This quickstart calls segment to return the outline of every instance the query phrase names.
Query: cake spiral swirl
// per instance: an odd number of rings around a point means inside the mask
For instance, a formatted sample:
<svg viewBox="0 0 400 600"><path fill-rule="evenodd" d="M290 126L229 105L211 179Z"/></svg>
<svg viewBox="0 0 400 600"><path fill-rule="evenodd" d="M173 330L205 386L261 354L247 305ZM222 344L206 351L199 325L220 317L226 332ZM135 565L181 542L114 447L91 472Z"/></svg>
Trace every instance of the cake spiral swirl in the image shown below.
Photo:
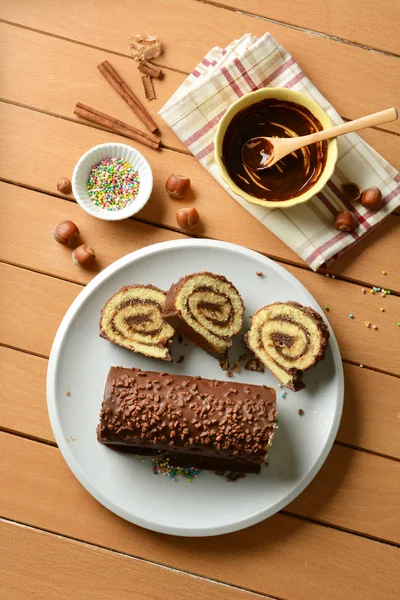
<svg viewBox="0 0 400 600"><path fill-rule="evenodd" d="M188 275L180 279L167 293L165 308L163 315L165 319L171 326L210 354L218 358L224 358L232 343L232 337L239 332L243 324L244 305L236 287L223 276L208 272L201 272Z"/></svg>
<svg viewBox="0 0 400 600"><path fill-rule="evenodd" d="M247 345L261 361L277 378L283 385L295 391L304 387L302 380L303 371L311 367L324 358L326 348L329 337L329 331L322 318L316 311L309 307L305 307L296 302L277 302L262 308L256 312L251 321L251 328L245 336Z"/></svg>
<svg viewBox="0 0 400 600"><path fill-rule="evenodd" d="M162 317L162 313L165 303L166 293L155 286L134 284L122 288L108 300L102 311L100 323L100 336L113 343L147 356L162 359L168 361L172 360L169 350L175 331Z"/></svg>

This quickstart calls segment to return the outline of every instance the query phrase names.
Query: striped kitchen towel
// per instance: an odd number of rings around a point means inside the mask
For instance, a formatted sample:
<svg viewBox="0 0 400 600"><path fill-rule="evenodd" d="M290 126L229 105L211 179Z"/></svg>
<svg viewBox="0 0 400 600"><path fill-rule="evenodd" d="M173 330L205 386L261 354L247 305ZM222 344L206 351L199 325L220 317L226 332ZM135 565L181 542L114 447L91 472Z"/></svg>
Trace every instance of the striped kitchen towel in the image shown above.
<svg viewBox="0 0 400 600"><path fill-rule="evenodd" d="M338 138L339 156L334 175L322 191L305 204L283 210L265 208L250 204L232 192L220 175L213 154L214 147L213 140L218 122L228 107L244 94L267 86L291 88L306 94L317 102L328 114L335 125L343 121L330 103L323 97L302 71L292 57L269 33L259 38L248 33L225 48L215 47L204 58L159 112L161 116L194 155L229 194L249 212L285 243L314 270L328 264L350 248L375 227L400 204L400 173L356 134L352 133ZM379 188L383 195L383 204L380 210L374 212L363 207L359 202L352 204L341 193L341 184L355 181L363 189L373 186ZM358 221L358 228L351 233L338 232L333 226L334 217L338 210L352 210Z"/></svg>

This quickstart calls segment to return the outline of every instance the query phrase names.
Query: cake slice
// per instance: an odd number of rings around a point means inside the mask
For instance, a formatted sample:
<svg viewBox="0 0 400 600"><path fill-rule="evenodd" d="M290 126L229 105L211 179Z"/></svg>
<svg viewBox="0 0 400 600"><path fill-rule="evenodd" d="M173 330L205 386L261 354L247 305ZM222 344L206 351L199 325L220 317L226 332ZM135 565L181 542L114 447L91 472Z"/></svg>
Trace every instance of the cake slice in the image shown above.
<svg viewBox="0 0 400 600"><path fill-rule="evenodd" d="M251 321L251 327L244 337L249 348L256 356L275 376L283 385L294 391L304 388L302 381L303 371L313 366L324 358L329 335L329 331L321 316L312 308L303 306L296 302L289 301L285 303L277 302L264 307L257 311Z"/></svg>
<svg viewBox="0 0 400 600"><path fill-rule="evenodd" d="M167 293L163 317L174 329L213 356L220 359L226 357L227 351L232 345L232 337L241 330L243 323L244 304L236 287L223 276L209 272L200 272L185 276L172 286Z"/></svg>
<svg viewBox="0 0 400 600"><path fill-rule="evenodd" d="M175 332L173 328L163 320L162 313L165 303L166 293L157 287L150 285L133 284L122 288L109 299L102 310L100 322L100 336L113 343L143 355L168 361L172 360L169 350Z"/></svg>

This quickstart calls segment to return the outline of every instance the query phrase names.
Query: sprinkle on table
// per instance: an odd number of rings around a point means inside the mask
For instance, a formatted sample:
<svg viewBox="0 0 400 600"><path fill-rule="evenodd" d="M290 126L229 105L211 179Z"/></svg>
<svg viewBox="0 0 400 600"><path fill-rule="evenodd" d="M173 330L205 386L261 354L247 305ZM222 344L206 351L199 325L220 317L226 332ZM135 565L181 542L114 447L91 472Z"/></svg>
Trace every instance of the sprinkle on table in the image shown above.
<svg viewBox="0 0 400 600"><path fill-rule="evenodd" d="M361 293L364 294L366 293L366 290L363 288L362 287Z"/></svg>
<svg viewBox="0 0 400 600"><path fill-rule="evenodd" d="M329 307L328 306L324 306L324 310L327 311L329 311Z"/></svg>
<svg viewBox="0 0 400 600"><path fill-rule="evenodd" d="M124 159L120 158L106 158L93 166L89 175L89 179L87 184L88 194L95 205L109 211L117 211L122 209L129 205L136 197L138 193L140 185L140 179L138 173L131 164Z"/></svg>
<svg viewBox="0 0 400 600"><path fill-rule="evenodd" d="M375 325L373 325L373 329L376 330L379 328Z"/></svg>
<svg viewBox="0 0 400 600"><path fill-rule="evenodd" d="M388 273L384 270L382 270L382 274L385 275Z"/></svg>
<svg viewBox="0 0 400 600"><path fill-rule="evenodd" d="M350 312L349 317L350 319L354 319L354 315L351 313Z"/></svg>
<svg viewBox="0 0 400 600"><path fill-rule="evenodd" d="M380 309L381 312L384 312L385 310L382 306Z"/></svg>
<svg viewBox="0 0 400 600"><path fill-rule="evenodd" d="M400 322L399 323L398 321L397 326L400 327Z"/></svg>
<svg viewBox="0 0 400 600"><path fill-rule="evenodd" d="M365 324L367 328L369 328L371 324L370 322L366 321L365 320Z"/></svg>

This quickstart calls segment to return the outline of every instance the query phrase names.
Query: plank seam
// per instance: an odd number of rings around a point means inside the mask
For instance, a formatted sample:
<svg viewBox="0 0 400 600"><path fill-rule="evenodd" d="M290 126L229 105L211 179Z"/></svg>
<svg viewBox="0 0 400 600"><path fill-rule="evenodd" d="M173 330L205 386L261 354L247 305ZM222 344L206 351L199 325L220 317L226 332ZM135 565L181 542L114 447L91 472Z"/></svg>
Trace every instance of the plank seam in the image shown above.
<svg viewBox="0 0 400 600"><path fill-rule="evenodd" d="M121 134L115 133L101 126L91 122L86 122L80 121L73 117L69 117L55 112L34 107L34 106L26 104L3 97L0 97L0 102L42 114L48 116L54 117L63 120L76 124L83 125L100 131L104 131L112 135L123 137ZM174 146L170 146L161 141L160 146L161 148L194 157L193 153L186 149L178 148ZM400 133L395 131L388 130L378 126L374 126L369 128L375 130L376 130L382 133L395 136L400 137ZM342 116L343 121L348 122L353 119Z"/></svg>
<svg viewBox="0 0 400 600"><path fill-rule="evenodd" d="M0 347L4 347L13 350L47 360L49 359L49 356L40 354L33 351L29 350L19 347L10 345L0 341ZM365 370L370 370L374 372L379 372L385 375L392 377L400 378L400 375L392 373L388 371L379 370L372 367L364 366ZM360 365L351 361L347 359L343 359L342 362L346 364L350 364L356 366ZM354 446L355 449L363 449ZM84 287L82 283L77 285L81 285ZM346 443L339 442L344 445ZM375 454L380 455L380 452ZM384 458L385 456L383 453L382 455ZM352 448L353 446L348 445Z"/></svg>
<svg viewBox="0 0 400 600"><path fill-rule="evenodd" d="M274 19L255 13L240 10L230 6L222 5L217 2L210 0L194 0L200 3L208 5L240 15L261 20L278 25L282 26L311 35L347 45L371 52L394 58L400 58L399 54L382 50L377 48L355 42L336 36L330 35L318 30L311 29L286 22Z"/></svg>
<svg viewBox="0 0 400 600"><path fill-rule="evenodd" d="M358 450L365 452L365 453L396 461L396 462L400 462L400 458L396 456L392 456L381 452L371 450L366 448L362 448L355 445L340 441L341 440L335 440L336 445L351 449Z"/></svg>
<svg viewBox="0 0 400 600"><path fill-rule="evenodd" d="M2 97L0 97L0 102L8 105L13 106L55 118L75 124L82 125L99 131L103 131L111 135L119 137L125 137L120 134L115 133L103 127L90 122L86 122L78 121L77 119L56 113L51 111L47 111L28 105ZM190 156L194 158L192 153L188 150L177 148L173 146L169 146L161 142L160 147L167 150Z"/></svg>
<svg viewBox="0 0 400 600"><path fill-rule="evenodd" d="M23 29L64 41L97 50L113 55L127 58L133 61L135 60L130 54L116 51L92 44L46 31L0 18L0 22L17 28ZM153 61L155 65L172 72L176 72L185 75L189 75L188 71L181 70L176 68Z"/></svg>
<svg viewBox="0 0 400 600"><path fill-rule="evenodd" d="M139 222L146 225L179 234L188 238L212 240L219 239L204 235L190 234L179 229L165 224L157 224L134 215L128 219ZM0 182L36 192L69 202L76 203L76 200L35 186L17 182L13 180L2 177L0 177ZM286 259L274 254L270 254L256 250L258 253L279 263L302 269L308 272L312 272L310 268L304 263L299 263ZM338 274L333 276L339 281L341 281L362 287L373 287L374 284L364 280L357 280L350 277ZM21 265L22 268L36 272L46 274L55 278L76 283L73 280L65 279L60 276L51 275L41 271L26 267ZM0 262L14 266L20 266L16 263L0 259ZM392 296L400 296L400 292L391 289ZM321 272L314 273L320 276L326 276L327 273Z"/></svg>
<svg viewBox="0 0 400 600"><path fill-rule="evenodd" d="M349 534L368 539L388 545L396 547L400 547L400 542L396 542L391 540L386 539L339 525L330 523L320 518L307 516L287 510L283 509L276 514L283 514L290 517L332 529L337 529ZM35 443L42 444L55 450L59 450L57 443L45 440L37 436L32 436L23 432L19 432L0 426L0 433L2 433ZM397 459L389 457L382 457L388 460L394 460L395 462L399 462ZM358 448L351 448L361 453L366 451ZM369 454L375 454L372 452L366 452ZM338 444L335 440L334 445Z"/></svg>
<svg viewBox="0 0 400 600"><path fill-rule="evenodd" d="M146 559L137 555L119 551L101 544L94 543L83 539L65 534L58 533L52 530L42 527L32 525L26 522L16 520L0 515L0 521L4 523L22 527L35 531L39 531L58 538L60 537L64 539L88 546L92 548L106 551L127 558L176 573L190 576L206 582L223 586L252 594L261 596L267 600L288 600L280 596L273 596L248 588L227 583L220 580L204 576L195 572L177 568L170 565Z"/></svg>
<svg viewBox="0 0 400 600"><path fill-rule="evenodd" d="M393 547L397 548L400 547L400 542L397 542L377 537L366 533L362 533L339 525L333 525L319 518L311 519L308 517L299 514L284 510L279 511L279 513L292 518L310 523L317 524L324 527L335 530L338 530L348 534L353 535L379 543Z"/></svg>

